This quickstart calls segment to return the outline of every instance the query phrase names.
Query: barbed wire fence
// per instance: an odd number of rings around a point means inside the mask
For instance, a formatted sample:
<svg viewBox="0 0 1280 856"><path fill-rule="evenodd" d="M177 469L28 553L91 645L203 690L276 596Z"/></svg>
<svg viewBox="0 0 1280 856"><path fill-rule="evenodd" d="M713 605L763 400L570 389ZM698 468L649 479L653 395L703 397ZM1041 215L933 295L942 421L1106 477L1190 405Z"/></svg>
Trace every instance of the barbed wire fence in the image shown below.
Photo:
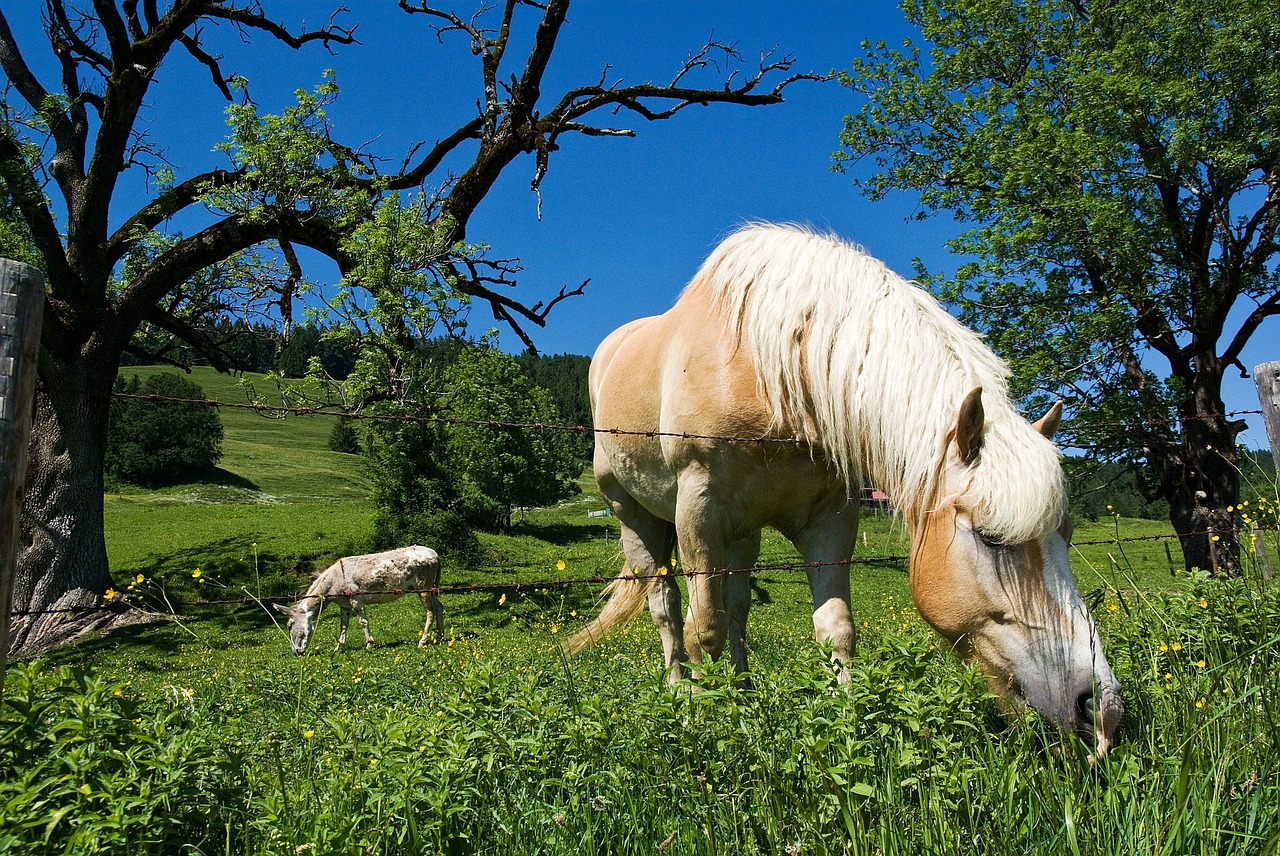
<svg viewBox="0 0 1280 856"><path fill-rule="evenodd" d="M552 423L462 419L439 414L381 414L353 410L338 404L294 405L257 402L238 402L113 391L110 397L115 398L251 411L268 418L321 416L359 420L430 423L481 428L571 432L580 435L636 436L650 439L671 438L740 444L769 444L805 447L808 441L791 437L741 437L655 430L640 430L611 426L606 428ZM651 573L624 572L620 574L582 576L524 581L492 582L418 588L344 592L344 596L355 597L365 594L466 594L561 589L579 585L613 584L617 579L643 581L666 577L679 578L779 571L811 570L826 566L899 565L905 571L909 555L888 554L831 562L791 561L755 564L745 568L688 569L674 564ZM101 604L36 610L12 610L13 617L115 610L136 610L154 613L156 605L127 593L116 593ZM246 596L183 600L182 607L261 606L295 601L299 595ZM1166 543L1182 538L1216 534L1213 529L1182 534L1155 534L1071 542L1072 548L1091 546L1115 546L1122 549L1124 544L1147 542ZM1081 427L1096 428L1168 425L1189 420L1170 418L1164 419L1090 423ZM1227 418L1265 414L1260 410L1238 410L1223 414ZM1252 532L1280 531L1280 526L1254 525ZM168 617L178 617L171 606Z"/></svg>

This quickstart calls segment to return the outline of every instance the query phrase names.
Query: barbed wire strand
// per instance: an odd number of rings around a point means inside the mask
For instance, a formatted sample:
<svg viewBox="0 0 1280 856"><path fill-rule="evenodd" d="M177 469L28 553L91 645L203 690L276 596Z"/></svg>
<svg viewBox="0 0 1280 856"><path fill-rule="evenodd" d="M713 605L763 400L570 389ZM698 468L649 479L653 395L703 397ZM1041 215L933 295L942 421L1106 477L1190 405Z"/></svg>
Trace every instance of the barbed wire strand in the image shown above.
<svg viewBox="0 0 1280 856"><path fill-rule="evenodd" d="M754 565L750 567L694 570L666 568L647 574L628 572L613 576L598 575L544 580L476 583L424 588L366 590L354 590L338 596L324 596L328 601L338 597L357 597L376 594L469 594L481 592L513 591L560 588L586 584L609 584L620 580L624 581L706 576L716 576L773 571L809 570L824 567L906 563L910 556L892 554L835 561L793 561ZM102 604L37 610L12 610L11 616L24 617L38 615L94 612L119 608L152 611L133 603L137 596L121 594ZM300 594L218 599L200 599L184 602L183 606L193 608L231 605L242 606L297 602L304 594ZM1221 530L1204 530L1181 534L1161 534L1072 542L1071 547L1120 545L1130 543L1178 540L1182 538L1214 534ZM1280 531L1278 526L1259 526L1257 531L1273 532Z"/></svg>

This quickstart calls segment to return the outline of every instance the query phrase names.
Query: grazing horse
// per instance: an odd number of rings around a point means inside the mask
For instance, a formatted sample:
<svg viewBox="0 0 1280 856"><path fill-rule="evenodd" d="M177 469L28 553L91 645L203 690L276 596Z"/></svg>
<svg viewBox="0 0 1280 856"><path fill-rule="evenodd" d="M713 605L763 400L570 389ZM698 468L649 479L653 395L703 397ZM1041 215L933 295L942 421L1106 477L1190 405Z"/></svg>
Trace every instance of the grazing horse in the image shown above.
<svg viewBox="0 0 1280 856"><path fill-rule="evenodd" d="M593 468L599 486L621 524L625 566L599 616L566 644L573 655L649 605L672 681L685 674L685 663L728 653L739 672L747 669L745 628L750 602L749 576L719 571L752 567L758 555L762 526L771 525L794 543L808 565L816 636L842 662L854 654L849 572L858 524L857 486L866 480L883 490L902 513L911 539L910 583L917 609L963 658L978 661L1005 700L1030 704L1064 732L1079 734L1105 755L1122 712L1119 689L1069 567L1065 483L1052 437L1062 413L1058 404L1033 427L1008 402L1006 365L923 290L849 244L790 226L751 225L730 236L711 254L669 312L623 325L599 346L589 371L593 411L597 434ZM677 543L689 590L689 615L682 617L680 588L666 569Z"/></svg>
<svg viewBox="0 0 1280 856"><path fill-rule="evenodd" d="M383 552L342 558L318 575L307 590L292 607L273 603L274 608L287 616L292 650L300 656L305 651L325 602L334 601L340 605L340 634L335 650L344 646L351 610L355 611L366 639L366 648L371 648L373 643L364 604L394 601L408 591L417 591L426 613L425 624L418 645L422 648L432 630L435 641L439 641L443 628L443 608L438 596L429 590L439 584L440 563L436 551L422 546L411 546Z"/></svg>

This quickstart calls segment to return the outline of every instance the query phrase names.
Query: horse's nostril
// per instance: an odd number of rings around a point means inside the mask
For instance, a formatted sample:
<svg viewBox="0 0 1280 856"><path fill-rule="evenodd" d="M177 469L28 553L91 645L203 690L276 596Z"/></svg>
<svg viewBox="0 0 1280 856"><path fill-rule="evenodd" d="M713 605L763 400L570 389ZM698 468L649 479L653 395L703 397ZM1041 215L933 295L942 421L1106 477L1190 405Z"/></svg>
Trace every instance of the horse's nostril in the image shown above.
<svg viewBox="0 0 1280 856"><path fill-rule="evenodd" d="M1090 725L1094 722L1096 714L1096 699L1092 689L1082 693L1077 697L1076 704L1076 711L1079 718Z"/></svg>

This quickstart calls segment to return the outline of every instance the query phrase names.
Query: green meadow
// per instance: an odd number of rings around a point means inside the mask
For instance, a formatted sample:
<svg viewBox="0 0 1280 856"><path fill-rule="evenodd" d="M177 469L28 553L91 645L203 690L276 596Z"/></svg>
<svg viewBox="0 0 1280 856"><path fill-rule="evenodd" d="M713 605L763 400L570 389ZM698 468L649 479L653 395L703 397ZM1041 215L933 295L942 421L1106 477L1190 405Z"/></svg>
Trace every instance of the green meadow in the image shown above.
<svg viewBox="0 0 1280 856"><path fill-rule="evenodd" d="M511 535L483 535L484 561L468 566L442 556L446 635L442 644L416 648L424 614L415 597L369 608L375 648L353 643L336 652L337 609L325 611L307 657L293 657L277 616L261 600L292 595L333 558L363 550L373 519L360 457L327 451L333 416L272 418L226 407L224 455L218 474L200 483L107 495L107 538L117 597L139 606L147 621L8 669L0 729L0 852L26 853L374 854L421 853L1010 853L1275 853L1280 833L1280 596L1251 563L1243 581L1171 574L1163 540L1131 540L1170 532L1164 522L1115 519L1077 525L1072 566L1098 622L1127 706L1116 749L1099 764L1028 714L1002 717L981 676L954 659L913 610L904 566L905 534L896 518L865 515L853 577L860 648L843 686L814 641L804 571L775 567L799 559L786 541L767 532L754 589L749 635L755 688L742 692L718 665L683 688L664 683L658 635L645 617L569 661L558 644L593 614L603 584L558 582L616 574L621 567L616 520L587 516L604 506L585 472L580 496L552 508L530 509ZM193 378L221 402L247 401L236 381L199 369Z"/></svg>

